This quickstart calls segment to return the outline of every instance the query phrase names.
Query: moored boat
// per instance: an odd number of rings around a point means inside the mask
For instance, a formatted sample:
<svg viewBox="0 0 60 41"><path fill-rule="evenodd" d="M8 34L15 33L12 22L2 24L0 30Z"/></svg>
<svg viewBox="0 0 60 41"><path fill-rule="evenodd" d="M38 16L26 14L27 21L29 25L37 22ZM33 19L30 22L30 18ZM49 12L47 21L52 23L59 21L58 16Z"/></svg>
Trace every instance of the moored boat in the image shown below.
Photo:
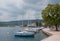
<svg viewBox="0 0 60 41"><path fill-rule="evenodd" d="M36 28L36 26L28 26L28 28Z"/></svg>
<svg viewBox="0 0 60 41"><path fill-rule="evenodd" d="M34 32L33 32L21 31L22 32L17 32L16 31L15 36L26 37L32 37L33 36L34 38Z"/></svg>

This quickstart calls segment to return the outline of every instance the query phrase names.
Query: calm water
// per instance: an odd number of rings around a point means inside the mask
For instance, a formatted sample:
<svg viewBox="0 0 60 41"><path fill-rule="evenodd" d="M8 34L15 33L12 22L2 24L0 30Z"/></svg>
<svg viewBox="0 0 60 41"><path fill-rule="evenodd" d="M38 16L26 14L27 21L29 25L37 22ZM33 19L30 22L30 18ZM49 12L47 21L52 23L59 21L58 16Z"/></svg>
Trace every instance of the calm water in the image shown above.
<svg viewBox="0 0 60 41"><path fill-rule="evenodd" d="M34 38L32 37L16 37L14 36L14 32L19 31L17 30L22 30L24 28L14 27L0 27L0 41L39 41L47 37L41 30L40 32L36 34Z"/></svg>

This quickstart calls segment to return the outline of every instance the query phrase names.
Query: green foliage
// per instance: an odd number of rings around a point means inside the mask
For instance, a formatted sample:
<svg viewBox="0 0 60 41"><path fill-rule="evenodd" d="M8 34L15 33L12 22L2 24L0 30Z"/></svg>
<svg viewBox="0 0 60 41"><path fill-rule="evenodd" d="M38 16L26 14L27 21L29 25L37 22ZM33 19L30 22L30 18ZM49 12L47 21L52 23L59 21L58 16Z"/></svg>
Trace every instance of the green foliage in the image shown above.
<svg viewBox="0 0 60 41"><path fill-rule="evenodd" d="M51 25L60 25L60 4L48 4L48 6L42 11L42 15L43 19L46 23L46 24Z"/></svg>
<svg viewBox="0 0 60 41"><path fill-rule="evenodd" d="M26 24L22 25L25 27L28 25Z"/></svg>
<svg viewBox="0 0 60 41"><path fill-rule="evenodd" d="M37 27L38 26L42 26L42 23L40 22L36 22Z"/></svg>

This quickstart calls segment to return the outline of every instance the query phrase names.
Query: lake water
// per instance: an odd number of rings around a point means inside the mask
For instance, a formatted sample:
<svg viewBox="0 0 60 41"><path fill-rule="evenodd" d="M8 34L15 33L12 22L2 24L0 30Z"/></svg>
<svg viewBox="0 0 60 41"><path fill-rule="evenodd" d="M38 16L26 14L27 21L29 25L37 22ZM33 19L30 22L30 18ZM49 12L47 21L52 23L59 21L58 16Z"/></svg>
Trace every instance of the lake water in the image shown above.
<svg viewBox="0 0 60 41"><path fill-rule="evenodd" d="M20 27L0 27L0 41L39 41L47 37L47 35L46 35L41 31L34 36L36 37L15 37L14 34L16 31L24 29Z"/></svg>

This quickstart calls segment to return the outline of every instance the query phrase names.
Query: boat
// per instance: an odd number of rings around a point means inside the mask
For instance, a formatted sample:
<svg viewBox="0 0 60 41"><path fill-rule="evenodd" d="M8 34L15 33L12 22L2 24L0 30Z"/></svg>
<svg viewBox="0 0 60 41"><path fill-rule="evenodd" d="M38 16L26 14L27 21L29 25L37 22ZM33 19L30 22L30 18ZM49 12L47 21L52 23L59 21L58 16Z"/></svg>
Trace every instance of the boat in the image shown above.
<svg viewBox="0 0 60 41"><path fill-rule="evenodd" d="M21 32L17 32L16 31L15 36L24 37L32 37L33 35L33 38L35 33L34 32L22 31Z"/></svg>
<svg viewBox="0 0 60 41"><path fill-rule="evenodd" d="M31 28L28 28L24 29L25 31L32 32L36 33L38 31L35 29Z"/></svg>
<svg viewBox="0 0 60 41"><path fill-rule="evenodd" d="M36 26L28 26L26 27L32 28L36 28Z"/></svg>

